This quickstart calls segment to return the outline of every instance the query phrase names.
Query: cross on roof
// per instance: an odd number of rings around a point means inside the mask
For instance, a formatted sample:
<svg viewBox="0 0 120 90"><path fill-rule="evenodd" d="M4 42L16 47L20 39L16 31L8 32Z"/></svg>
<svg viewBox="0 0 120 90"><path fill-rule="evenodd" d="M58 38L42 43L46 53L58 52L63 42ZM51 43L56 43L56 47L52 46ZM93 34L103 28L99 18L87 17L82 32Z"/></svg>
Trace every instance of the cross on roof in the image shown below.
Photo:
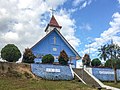
<svg viewBox="0 0 120 90"><path fill-rule="evenodd" d="M53 15L55 11L52 7L52 9L50 9L52 13L52 15Z"/></svg>

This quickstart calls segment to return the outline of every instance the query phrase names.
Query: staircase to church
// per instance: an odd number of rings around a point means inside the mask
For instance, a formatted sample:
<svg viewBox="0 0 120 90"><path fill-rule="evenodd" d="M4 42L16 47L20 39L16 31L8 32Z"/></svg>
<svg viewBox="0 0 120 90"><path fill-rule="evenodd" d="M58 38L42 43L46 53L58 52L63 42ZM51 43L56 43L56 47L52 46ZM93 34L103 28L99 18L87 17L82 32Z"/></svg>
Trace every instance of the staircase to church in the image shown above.
<svg viewBox="0 0 120 90"><path fill-rule="evenodd" d="M85 70L81 69L73 69L73 70L85 83L90 86L95 87L99 89L101 88L101 87L98 82L95 81Z"/></svg>

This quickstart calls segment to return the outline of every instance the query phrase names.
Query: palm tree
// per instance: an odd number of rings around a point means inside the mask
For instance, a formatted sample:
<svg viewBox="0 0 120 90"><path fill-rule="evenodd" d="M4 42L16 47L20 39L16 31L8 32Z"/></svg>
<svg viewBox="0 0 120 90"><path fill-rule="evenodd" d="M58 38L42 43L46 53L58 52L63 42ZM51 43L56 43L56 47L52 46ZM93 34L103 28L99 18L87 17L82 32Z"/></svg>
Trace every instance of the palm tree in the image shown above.
<svg viewBox="0 0 120 90"><path fill-rule="evenodd" d="M111 59L111 63L112 67L114 70L114 82L117 83L117 74L116 69L117 71L116 64L118 63L116 63L120 56L120 48L117 44L113 44L113 41L111 44L107 44L103 46L102 45L100 49L98 49L100 53L99 55L102 60L103 58L106 62L106 59Z"/></svg>
<svg viewBox="0 0 120 90"><path fill-rule="evenodd" d="M98 57L99 55L101 60L102 58L105 62L108 57L107 52L108 47L107 49L107 45L103 45L105 46L100 46L102 47L97 50L101 53L98 54Z"/></svg>
<svg viewBox="0 0 120 90"><path fill-rule="evenodd" d="M117 62L118 58L119 60L120 51L120 47L116 44L111 43L111 44L108 45L108 54L111 60L111 64L113 69L114 69L114 82L117 83L117 71L116 73L117 67L116 68Z"/></svg>

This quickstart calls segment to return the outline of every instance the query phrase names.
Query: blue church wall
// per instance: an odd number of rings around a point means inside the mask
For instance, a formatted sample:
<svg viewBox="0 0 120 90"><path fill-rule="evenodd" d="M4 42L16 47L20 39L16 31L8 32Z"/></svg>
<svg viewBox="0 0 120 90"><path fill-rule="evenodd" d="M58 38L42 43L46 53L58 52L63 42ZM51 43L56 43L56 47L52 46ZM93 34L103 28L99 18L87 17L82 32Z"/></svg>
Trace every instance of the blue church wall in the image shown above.
<svg viewBox="0 0 120 90"><path fill-rule="evenodd" d="M72 62L75 66L76 62L75 57L77 56L73 53L73 52L66 44L62 39L57 33L55 30L52 32L39 42L33 47L32 48L31 47L32 51L37 58L38 59L34 59L38 61L39 57L40 59L40 63L41 61L42 56L46 55L47 54L51 54L55 57L58 57L59 56L61 51L64 50L65 50L65 51L70 58L70 56L75 58L73 59ZM59 60L55 59L56 62L59 62L57 61Z"/></svg>
<svg viewBox="0 0 120 90"><path fill-rule="evenodd" d="M74 77L69 66L54 65L44 64L31 64L31 69L32 71L35 75L40 77L44 79L53 80L72 80Z"/></svg>
<svg viewBox="0 0 120 90"><path fill-rule="evenodd" d="M114 70L110 68L92 68L92 74L97 78L102 81L114 81ZM117 69L117 80L119 80L120 82L120 69Z"/></svg>

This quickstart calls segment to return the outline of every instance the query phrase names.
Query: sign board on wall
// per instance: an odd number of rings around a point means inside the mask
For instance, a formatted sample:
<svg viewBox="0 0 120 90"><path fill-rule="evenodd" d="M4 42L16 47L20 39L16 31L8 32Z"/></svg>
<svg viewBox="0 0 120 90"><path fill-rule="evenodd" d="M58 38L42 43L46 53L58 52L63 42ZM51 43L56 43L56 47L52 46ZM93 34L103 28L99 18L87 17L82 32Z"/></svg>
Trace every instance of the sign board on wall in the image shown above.
<svg viewBox="0 0 120 90"><path fill-rule="evenodd" d="M97 78L103 81L114 81L114 70L110 68L92 68L92 74ZM120 73L119 75L120 70L117 70L117 80L120 80Z"/></svg>
<svg viewBox="0 0 120 90"><path fill-rule="evenodd" d="M103 71L99 71L99 74L110 74L108 75L113 74L115 73L112 71L107 71L101 70Z"/></svg>
<svg viewBox="0 0 120 90"><path fill-rule="evenodd" d="M46 72L60 72L60 69L50 68L46 68Z"/></svg>

